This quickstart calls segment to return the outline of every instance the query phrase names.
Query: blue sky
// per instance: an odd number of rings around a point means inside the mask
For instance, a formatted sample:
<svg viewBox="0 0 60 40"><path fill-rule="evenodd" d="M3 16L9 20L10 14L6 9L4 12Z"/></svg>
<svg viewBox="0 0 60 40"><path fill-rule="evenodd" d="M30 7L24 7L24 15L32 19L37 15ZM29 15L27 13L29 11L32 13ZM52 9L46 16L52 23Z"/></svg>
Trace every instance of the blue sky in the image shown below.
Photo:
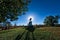
<svg viewBox="0 0 60 40"><path fill-rule="evenodd" d="M28 17L31 16L34 18L33 23L34 24L43 24L43 22L46 16L53 15L60 15L60 0L32 0L32 1L28 6L29 10L28 8L29 12L28 10L25 15L19 16L19 19L16 21L12 22L12 24L16 24L15 23L18 25L27 25L28 23ZM60 19L59 22L60 24Z"/></svg>

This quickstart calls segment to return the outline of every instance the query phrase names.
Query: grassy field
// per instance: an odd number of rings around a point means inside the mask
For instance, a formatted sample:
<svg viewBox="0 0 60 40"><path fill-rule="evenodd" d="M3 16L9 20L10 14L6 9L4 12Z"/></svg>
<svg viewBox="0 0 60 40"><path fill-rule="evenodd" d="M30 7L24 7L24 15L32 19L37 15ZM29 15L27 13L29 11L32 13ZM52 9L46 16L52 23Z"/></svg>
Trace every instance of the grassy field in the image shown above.
<svg viewBox="0 0 60 40"><path fill-rule="evenodd" d="M6 30L4 30L0 31L0 40L60 40L60 27L46 27L36 28L34 32L32 33L26 30L24 29L26 28L19 27L21 28L17 28Z"/></svg>

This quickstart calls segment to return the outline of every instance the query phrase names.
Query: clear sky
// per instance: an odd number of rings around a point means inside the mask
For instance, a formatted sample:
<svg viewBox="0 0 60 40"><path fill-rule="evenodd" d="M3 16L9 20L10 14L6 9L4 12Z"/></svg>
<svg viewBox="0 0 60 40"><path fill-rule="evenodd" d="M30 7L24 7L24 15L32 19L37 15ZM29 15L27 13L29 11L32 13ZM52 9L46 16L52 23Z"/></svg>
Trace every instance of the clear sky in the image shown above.
<svg viewBox="0 0 60 40"><path fill-rule="evenodd" d="M27 11L25 15L19 16L19 19L16 21L12 22L12 24L16 23L18 25L27 25L28 23L28 17L31 16L34 18L33 23L34 24L43 24L43 22L46 16L51 15L60 15L60 0L31 0L33 1L29 4L28 8L30 8L28 10L30 11ZM60 24L60 21L59 22Z"/></svg>

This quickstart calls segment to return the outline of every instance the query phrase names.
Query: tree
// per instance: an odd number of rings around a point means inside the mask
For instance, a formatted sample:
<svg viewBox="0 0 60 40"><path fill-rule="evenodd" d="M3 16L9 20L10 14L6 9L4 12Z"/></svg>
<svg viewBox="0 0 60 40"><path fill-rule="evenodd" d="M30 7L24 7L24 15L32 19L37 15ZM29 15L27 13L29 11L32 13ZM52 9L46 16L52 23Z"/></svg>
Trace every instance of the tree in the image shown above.
<svg viewBox="0 0 60 40"><path fill-rule="evenodd" d="M12 26L10 22L6 22L6 25L7 27L11 27Z"/></svg>
<svg viewBox="0 0 60 40"><path fill-rule="evenodd" d="M59 15L58 17L58 15L56 16L47 16L44 21L44 24L49 26L53 26L58 24Z"/></svg>
<svg viewBox="0 0 60 40"><path fill-rule="evenodd" d="M58 24L58 19L59 21L60 17L59 15L56 15L55 18L55 23Z"/></svg>
<svg viewBox="0 0 60 40"><path fill-rule="evenodd" d="M27 7L30 2L30 0L0 0L0 23L3 22L7 21L9 18L11 22L12 21L13 21L18 19L18 15L19 16L26 12L28 8L29 7Z"/></svg>
<svg viewBox="0 0 60 40"><path fill-rule="evenodd" d="M8 20L6 23L5 21L5 26L6 24L5 28L8 29L13 26L11 24Z"/></svg>
<svg viewBox="0 0 60 40"><path fill-rule="evenodd" d="M52 26L54 25L54 17L53 16L50 16L46 17L44 21L45 25Z"/></svg>
<svg viewBox="0 0 60 40"><path fill-rule="evenodd" d="M59 26L59 23L58 25L60 17L59 15L56 15L55 18L55 25L58 26Z"/></svg>

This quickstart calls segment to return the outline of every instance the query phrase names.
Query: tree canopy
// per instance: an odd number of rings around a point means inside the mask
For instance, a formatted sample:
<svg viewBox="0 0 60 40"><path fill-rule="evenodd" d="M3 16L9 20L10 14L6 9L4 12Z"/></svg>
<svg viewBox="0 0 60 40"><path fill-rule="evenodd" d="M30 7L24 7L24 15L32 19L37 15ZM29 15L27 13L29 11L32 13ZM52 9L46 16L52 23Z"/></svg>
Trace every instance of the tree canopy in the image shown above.
<svg viewBox="0 0 60 40"><path fill-rule="evenodd" d="M10 19L10 21L13 21L19 18L17 17L21 15L24 13L28 10L28 5L30 2L30 0L0 0L0 23L3 22L8 21L6 20Z"/></svg>
<svg viewBox="0 0 60 40"><path fill-rule="evenodd" d="M59 15L58 17L58 15L56 16L47 16L44 21L44 24L49 26L53 26L58 24Z"/></svg>

